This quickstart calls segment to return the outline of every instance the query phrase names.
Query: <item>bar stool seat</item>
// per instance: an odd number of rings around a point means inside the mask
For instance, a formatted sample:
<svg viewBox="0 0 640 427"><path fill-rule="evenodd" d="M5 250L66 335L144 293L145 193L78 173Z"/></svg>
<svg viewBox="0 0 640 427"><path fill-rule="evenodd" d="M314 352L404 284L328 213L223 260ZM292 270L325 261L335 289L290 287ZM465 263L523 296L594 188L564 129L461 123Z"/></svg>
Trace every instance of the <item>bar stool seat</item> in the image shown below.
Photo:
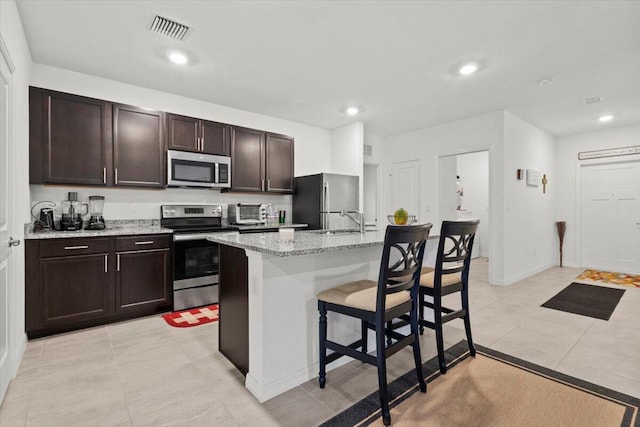
<svg viewBox="0 0 640 427"><path fill-rule="evenodd" d="M452 274L442 274L441 285L444 287L462 283L462 278L461 273L454 273ZM420 281L420 286L430 288L434 288L435 278L435 271L430 271L432 272L422 273Z"/></svg>
<svg viewBox="0 0 640 427"><path fill-rule="evenodd" d="M360 280L351 282L323 291L317 295L318 300L343 306L374 312L376 311L376 301L378 289L377 290L378 282L371 280ZM402 291L396 293L387 295L385 305L387 309L401 305L403 303L410 301L411 297L409 291Z"/></svg>

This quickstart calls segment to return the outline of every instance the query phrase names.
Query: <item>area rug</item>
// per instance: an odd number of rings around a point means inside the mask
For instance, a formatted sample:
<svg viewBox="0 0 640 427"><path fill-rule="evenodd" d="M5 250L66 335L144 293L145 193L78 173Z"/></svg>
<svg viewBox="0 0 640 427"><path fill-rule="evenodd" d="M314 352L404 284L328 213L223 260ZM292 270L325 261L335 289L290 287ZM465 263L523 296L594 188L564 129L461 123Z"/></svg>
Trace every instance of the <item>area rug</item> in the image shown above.
<svg viewBox="0 0 640 427"><path fill-rule="evenodd" d="M577 280L587 280L612 284L640 288L640 275L627 274L623 273L588 269L576 277Z"/></svg>
<svg viewBox="0 0 640 427"><path fill-rule="evenodd" d="M608 321L625 291L624 289L620 289L577 283L573 282L541 306L544 307L604 320Z"/></svg>
<svg viewBox="0 0 640 427"><path fill-rule="evenodd" d="M176 312L174 312L162 315L163 318L170 326L183 328L197 326L218 321L218 304L202 307Z"/></svg>
<svg viewBox="0 0 640 427"><path fill-rule="evenodd" d="M463 341L446 351L450 368L446 375L440 375L436 357L423 365L428 385L426 394L420 393L415 378L415 371L411 370L390 384L392 426L581 426L619 426L640 427L639 413L640 399L604 388L481 346L476 346L477 354L475 358L469 357L467 343ZM377 391L326 422L321 426L383 426Z"/></svg>

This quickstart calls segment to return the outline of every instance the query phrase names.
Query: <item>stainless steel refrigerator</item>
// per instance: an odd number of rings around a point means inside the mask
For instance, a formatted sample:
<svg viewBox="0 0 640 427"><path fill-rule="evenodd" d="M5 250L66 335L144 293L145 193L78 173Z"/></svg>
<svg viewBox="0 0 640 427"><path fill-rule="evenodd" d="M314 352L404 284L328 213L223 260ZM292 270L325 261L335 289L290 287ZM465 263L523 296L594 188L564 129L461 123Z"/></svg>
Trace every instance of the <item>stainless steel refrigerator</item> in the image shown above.
<svg viewBox="0 0 640 427"><path fill-rule="evenodd" d="M340 211L353 212L359 211L359 177L355 176L325 173L294 178L293 213L293 223L308 223L308 229L324 229L328 230L345 229L358 229L357 224L345 216L340 215Z"/></svg>

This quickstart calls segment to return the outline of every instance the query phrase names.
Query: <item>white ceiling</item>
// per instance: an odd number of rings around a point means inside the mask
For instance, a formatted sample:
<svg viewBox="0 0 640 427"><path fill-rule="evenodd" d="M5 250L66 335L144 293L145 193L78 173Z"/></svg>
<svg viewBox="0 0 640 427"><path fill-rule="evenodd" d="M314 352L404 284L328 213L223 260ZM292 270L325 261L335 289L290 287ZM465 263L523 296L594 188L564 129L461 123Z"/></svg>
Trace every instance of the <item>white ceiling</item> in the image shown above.
<svg viewBox="0 0 640 427"><path fill-rule="evenodd" d="M640 122L640 1L627 1L195 1L17 1L34 62L41 63L246 110L331 129L354 121L340 110L352 102L367 109L358 119L364 121L366 131L385 136L505 108L552 134L561 135ZM192 31L181 43L147 31L156 13L190 26ZM472 77L462 78L452 73L456 66L467 60L481 61L483 69ZM170 48L181 48L193 58L191 65L179 67L168 62L165 56ZM596 118L602 113L615 113L616 119L608 125L598 124ZM604 102L585 106L582 99L603 96ZM536 81L551 75L555 83L541 88Z"/></svg>

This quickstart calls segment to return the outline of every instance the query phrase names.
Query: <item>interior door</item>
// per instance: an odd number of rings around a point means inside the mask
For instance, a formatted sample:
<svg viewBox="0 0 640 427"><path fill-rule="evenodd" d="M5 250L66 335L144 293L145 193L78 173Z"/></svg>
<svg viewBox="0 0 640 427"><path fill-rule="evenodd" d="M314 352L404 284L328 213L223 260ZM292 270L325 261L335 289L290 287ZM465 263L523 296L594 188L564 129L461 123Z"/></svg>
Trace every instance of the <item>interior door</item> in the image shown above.
<svg viewBox="0 0 640 427"><path fill-rule="evenodd" d="M10 109L11 72L8 65L0 51L0 403L1 403L12 375L9 357L9 302L10 294L9 290L10 280L10 209L10 178L9 169Z"/></svg>
<svg viewBox="0 0 640 427"><path fill-rule="evenodd" d="M640 273L640 162L626 162L624 163L587 166L582 168L581 213L582 218L581 237L582 266L626 273Z"/></svg>
<svg viewBox="0 0 640 427"><path fill-rule="evenodd" d="M387 214L393 214L394 211L402 207L411 215L415 215L420 221L420 162L416 160L403 162L393 163L391 171L391 198L392 204L388 209Z"/></svg>

